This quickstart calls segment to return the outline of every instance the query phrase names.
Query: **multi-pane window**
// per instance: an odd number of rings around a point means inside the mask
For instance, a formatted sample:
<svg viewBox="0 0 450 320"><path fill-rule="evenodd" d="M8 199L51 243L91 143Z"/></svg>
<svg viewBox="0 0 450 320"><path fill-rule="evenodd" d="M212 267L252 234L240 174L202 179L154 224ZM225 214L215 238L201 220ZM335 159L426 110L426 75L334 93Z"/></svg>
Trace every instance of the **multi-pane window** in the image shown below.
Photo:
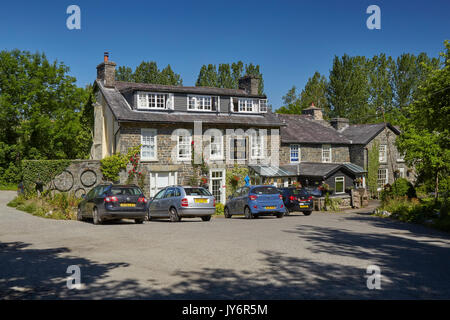
<svg viewBox="0 0 450 320"><path fill-rule="evenodd" d="M291 144L290 147L290 162L292 163L296 163L300 162L300 150L299 145L295 144Z"/></svg>
<svg viewBox="0 0 450 320"><path fill-rule="evenodd" d="M405 178L405 168L399 168L399 177L401 178Z"/></svg>
<svg viewBox="0 0 450 320"><path fill-rule="evenodd" d="M237 160L245 160L246 158L246 139L244 138L231 138L230 141L230 145L229 149L230 153L230 159Z"/></svg>
<svg viewBox="0 0 450 320"><path fill-rule="evenodd" d="M179 135L178 137L177 150L178 160L191 160L191 136L187 135Z"/></svg>
<svg viewBox="0 0 450 320"><path fill-rule="evenodd" d="M218 135L212 135L210 139L210 159L221 159L223 156L223 137Z"/></svg>
<svg viewBox="0 0 450 320"><path fill-rule="evenodd" d="M239 112L255 112L256 106L253 99L243 98L239 98L238 101Z"/></svg>
<svg viewBox="0 0 450 320"><path fill-rule="evenodd" d="M259 101L259 111L263 113L267 112L267 101L266 99L262 99L260 100Z"/></svg>
<svg viewBox="0 0 450 320"><path fill-rule="evenodd" d="M141 159L144 160L156 160L157 156L157 133L156 129L141 129Z"/></svg>
<svg viewBox="0 0 450 320"><path fill-rule="evenodd" d="M224 185L224 172L221 170L212 170L211 173L211 192L212 194L218 202L224 202L223 196L223 190L222 186Z"/></svg>
<svg viewBox="0 0 450 320"><path fill-rule="evenodd" d="M338 193L344 193L345 191L345 177L336 177L335 180L335 192Z"/></svg>
<svg viewBox="0 0 450 320"><path fill-rule="evenodd" d="M331 145L322 145L322 162L326 163L330 163L331 161Z"/></svg>
<svg viewBox="0 0 450 320"><path fill-rule="evenodd" d="M212 109L212 97L210 96L188 96L188 110L202 110L211 111Z"/></svg>
<svg viewBox="0 0 450 320"><path fill-rule="evenodd" d="M149 93L142 92L138 93L137 98L138 109L166 109L166 94L150 93Z"/></svg>
<svg viewBox="0 0 450 320"><path fill-rule="evenodd" d="M378 170L378 177L377 182L378 188L383 188L388 182L388 169L385 169L383 168Z"/></svg>
<svg viewBox="0 0 450 320"><path fill-rule="evenodd" d="M385 163L387 159L387 146L385 145L380 145L379 148L379 162L381 163Z"/></svg>
<svg viewBox="0 0 450 320"><path fill-rule="evenodd" d="M260 158L264 157L264 146L265 148L264 139L264 135L251 135L251 157L255 159L256 158Z"/></svg>

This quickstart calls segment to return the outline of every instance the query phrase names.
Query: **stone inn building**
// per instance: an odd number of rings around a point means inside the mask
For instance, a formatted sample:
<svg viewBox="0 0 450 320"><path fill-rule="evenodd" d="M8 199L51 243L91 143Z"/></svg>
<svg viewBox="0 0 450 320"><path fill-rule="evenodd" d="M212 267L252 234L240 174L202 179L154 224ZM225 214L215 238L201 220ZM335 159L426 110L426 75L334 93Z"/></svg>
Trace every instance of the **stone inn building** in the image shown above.
<svg viewBox="0 0 450 320"><path fill-rule="evenodd" d="M93 160L100 160L117 152L126 153L130 147L141 145L140 161L145 173L144 187L146 195L153 196L163 187L177 184L188 185L194 175L194 164L207 162L207 175L209 191L223 204L226 200L226 172L236 167L249 168L252 184L269 183L279 186L289 186L296 182L310 186L328 183L336 195L347 193L349 188L366 186L367 150L374 139L383 141L387 129L392 133L385 144L386 148L380 151L380 159L385 161L380 174L380 186L395 179L389 168L391 157L383 152L395 152L393 142L399 131L392 126L380 127L349 126L347 119L333 119L329 123L323 119L321 110L313 105L300 115L287 115L275 114L268 108L266 96L258 94L259 79L251 76L245 76L239 80L239 89L175 86L115 81L115 64L106 57L97 67L97 77L94 87L96 101L94 105L94 138L91 155ZM399 168L404 167L399 156L395 156Z"/></svg>

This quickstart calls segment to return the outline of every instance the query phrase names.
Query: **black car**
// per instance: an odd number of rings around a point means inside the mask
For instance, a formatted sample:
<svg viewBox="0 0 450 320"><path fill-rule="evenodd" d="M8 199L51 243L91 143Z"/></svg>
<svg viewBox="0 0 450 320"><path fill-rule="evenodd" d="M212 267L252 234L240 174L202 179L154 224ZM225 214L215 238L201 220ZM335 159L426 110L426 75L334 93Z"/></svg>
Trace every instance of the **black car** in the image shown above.
<svg viewBox="0 0 450 320"><path fill-rule="evenodd" d="M92 189L88 194L84 196L78 207L77 220L81 221L92 217L94 224L100 224L106 220L125 219L134 219L137 224L143 223L147 213L147 200L139 187L134 185L124 185L102 184Z"/></svg>
<svg viewBox="0 0 450 320"><path fill-rule="evenodd" d="M290 212L297 211L303 212L304 215L311 215L313 208L313 198L311 194L304 188L301 189L293 187L289 187L287 188L279 188L280 194L282 195L283 199L286 209L286 215L289 215Z"/></svg>

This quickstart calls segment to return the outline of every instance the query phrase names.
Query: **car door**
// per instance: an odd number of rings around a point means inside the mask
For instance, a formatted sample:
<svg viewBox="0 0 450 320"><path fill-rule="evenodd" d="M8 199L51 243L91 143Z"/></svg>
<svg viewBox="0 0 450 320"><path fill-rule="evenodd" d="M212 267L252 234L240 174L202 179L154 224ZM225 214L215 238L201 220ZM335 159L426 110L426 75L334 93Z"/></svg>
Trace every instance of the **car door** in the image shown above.
<svg viewBox="0 0 450 320"><path fill-rule="evenodd" d="M149 208L149 212L150 216L160 216L161 214L161 205L160 201L161 201L166 191L166 189L162 189L157 193L150 203Z"/></svg>
<svg viewBox="0 0 450 320"><path fill-rule="evenodd" d="M162 199L159 200L160 204L160 208L161 210L160 214L166 216L164 217L168 217L168 214L171 203L175 195L175 188L168 188Z"/></svg>
<svg viewBox="0 0 450 320"><path fill-rule="evenodd" d="M92 213L94 205L94 198L99 186L95 187L89 191L85 198L83 208L82 206L83 214L84 215L92 217Z"/></svg>
<svg viewBox="0 0 450 320"><path fill-rule="evenodd" d="M248 203L248 196L250 188L248 187L243 187L237 201L237 209L239 213L244 213L244 209L245 207Z"/></svg>
<svg viewBox="0 0 450 320"><path fill-rule="evenodd" d="M232 214L234 214L238 213L236 205L237 205L237 203L239 196L241 192L241 188L238 188L232 196L228 203L227 202L227 206Z"/></svg>

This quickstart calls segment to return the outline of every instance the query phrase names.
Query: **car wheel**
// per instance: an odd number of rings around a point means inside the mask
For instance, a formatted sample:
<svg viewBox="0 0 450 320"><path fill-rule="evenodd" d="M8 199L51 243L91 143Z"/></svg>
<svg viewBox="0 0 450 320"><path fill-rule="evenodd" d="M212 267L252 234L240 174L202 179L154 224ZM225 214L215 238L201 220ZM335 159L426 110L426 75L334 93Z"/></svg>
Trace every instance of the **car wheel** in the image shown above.
<svg viewBox="0 0 450 320"><path fill-rule="evenodd" d="M181 219L177 212L177 210L173 207L169 209L169 217L171 222L179 222Z"/></svg>
<svg viewBox="0 0 450 320"><path fill-rule="evenodd" d="M224 210L224 214L225 218L226 218L228 219L232 217L232 216L229 211L228 207L225 207Z"/></svg>
<svg viewBox="0 0 450 320"><path fill-rule="evenodd" d="M203 216L201 217L202 221L210 221L211 220L211 216Z"/></svg>
<svg viewBox="0 0 450 320"><path fill-rule="evenodd" d="M277 213L276 216L278 218L282 218L284 215L284 213Z"/></svg>
<svg viewBox="0 0 450 320"><path fill-rule="evenodd" d="M284 215L287 216L291 215L290 214L290 210L286 207L285 206L285 211Z"/></svg>
<svg viewBox="0 0 450 320"><path fill-rule="evenodd" d="M135 223L138 224L142 224L144 221L144 219L135 219Z"/></svg>
<svg viewBox="0 0 450 320"><path fill-rule="evenodd" d="M304 215L307 216L311 215L312 211L307 211L303 212Z"/></svg>
<svg viewBox="0 0 450 320"><path fill-rule="evenodd" d="M77 221L84 221L84 219L82 215L81 209L79 207L77 210Z"/></svg>
<svg viewBox="0 0 450 320"><path fill-rule="evenodd" d="M95 225L97 225L102 224L102 220L100 218L98 213L98 209L96 208L94 208L93 211L93 221Z"/></svg>
<svg viewBox="0 0 450 320"><path fill-rule="evenodd" d="M251 212L249 207L245 207L244 214L246 219L251 219L253 218L253 214Z"/></svg>

